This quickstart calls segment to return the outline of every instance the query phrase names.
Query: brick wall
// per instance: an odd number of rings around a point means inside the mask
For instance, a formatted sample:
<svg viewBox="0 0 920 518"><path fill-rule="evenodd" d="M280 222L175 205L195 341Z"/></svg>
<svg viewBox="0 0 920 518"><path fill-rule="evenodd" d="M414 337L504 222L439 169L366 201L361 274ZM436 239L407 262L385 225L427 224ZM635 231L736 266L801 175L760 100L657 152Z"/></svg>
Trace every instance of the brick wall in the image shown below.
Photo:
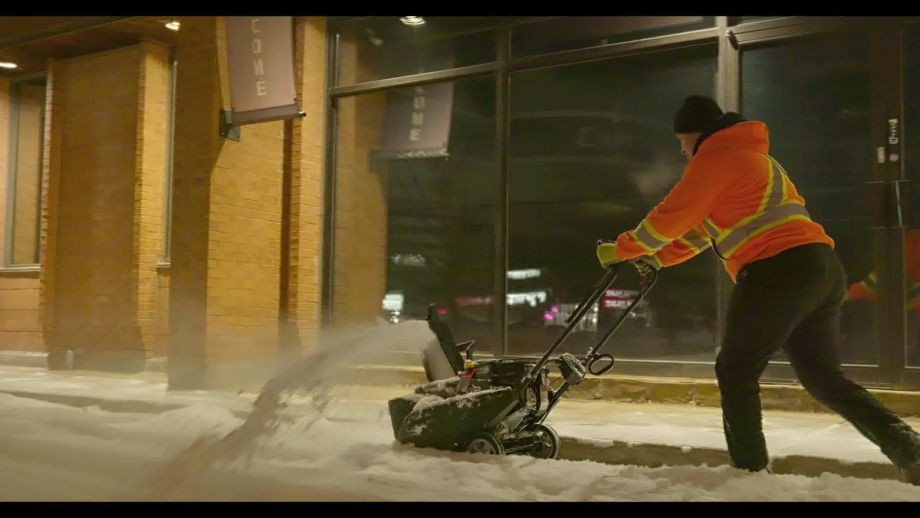
<svg viewBox="0 0 920 518"><path fill-rule="evenodd" d="M156 339L155 343L154 356L161 357L166 357L168 352L169 336L169 326L170 272L170 268L159 268L157 272L157 286L156 309L157 314L156 327Z"/></svg>
<svg viewBox="0 0 920 518"><path fill-rule="evenodd" d="M209 227L211 187L211 178L223 141L220 137L218 116L222 103L216 54L216 20L212 17L190 17L181 19L182 28L179 32L176 53L177 64L172 200L171 247L170 259L168 371L171 386L197 386L198 376L207 364L207 322Z"/></svg>
<svg viewBox="0 0 920 518"><path fill-rule="evenodd" d="M45 144L43 148L42 203L40 230L39 318L42 328L42 338L48 349L54 340L56 316L55 307L56 280L58 219L57 208L60 192L61 150L61 137L63 121L53 115L61 108L61 87L57 76L61 66L60 61L48 60L46 86Z"/></svg>
<svg viewBox="0 0 920 518"><path fill-rule="evenodd" d="M291 172L291 214L289 247L288 298L288 316L291 326L290 347L305 349L315 345L321 317L321 298L322 248L325 144L324 140L326 71L326 23L324 17L297 17L295 23L295 61L297 74L295 80L298 96L301 100L301 107L307 117L292 121Z"/></svg>
<svg viewBox="0 0 920 518"><path fill-rule="evenodd" d="M137 108L138 120L136 140L137 144L135 163L132 274L136 296L137 320L146 350L154 352L160 339L159 320L159 292L156 265L163 255L164 235L164 180L166 172L169 109L170 51L166 46L152 42L144 42L140 44L141 58L139 63Z"/></svg>
<svg viewBox="0 0 920 518"><path fill-rule="evenodd" d="M176 369L199 369L209 363L277 354L280 276L281 196L284 123L272 122L242 126L240 142L224 139L217 134L220 107L229 105L222 20L212 17L184 18L179 38L172 236L172 266L170 274L170 369L174 374L170 381L182 376Z"/></svg>
<svg viewBox="0 0 920 518"><path fill-rule="evenodd" d="M145 42L129 47L50 63L46 105L45 175L43 189L41 303L42 321L53 367L67 349L101 359L112 367L111 358L128 358L134 365L153 354L158 340L156 263L162 248L163 186L167 129L168 48L154 42ZM87 368L98 367L89 363L80 363Z"/></svg>

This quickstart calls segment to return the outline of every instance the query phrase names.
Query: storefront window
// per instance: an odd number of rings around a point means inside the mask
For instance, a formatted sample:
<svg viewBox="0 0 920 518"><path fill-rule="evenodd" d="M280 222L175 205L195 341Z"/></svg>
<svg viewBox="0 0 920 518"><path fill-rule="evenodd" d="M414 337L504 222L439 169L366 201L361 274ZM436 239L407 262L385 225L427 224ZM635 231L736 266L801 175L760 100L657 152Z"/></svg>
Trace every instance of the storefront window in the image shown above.
<svg viewBox="0 0 920 518"><path fill-rule="evenodd" d="M747 51L742 56L742 94L743 113L747 118L764 121L770 129L770 152L784 167L804 198L811 215L835 241L837 252L847 271L850 283L858 282L874 271L874 244L864 186L874 175L873 152L871 136L871 101L870 47L868 35L859 33L821 37ZM875 338L873 305L868 300L850 300L845 304L842 322L843 338L841 358L845 363L875 363L878 358L878 346ZM781 351L777 357L785 358Z"/></svg>
<svg viewBox="0 0 920 518"><path fill-rule="evenodd" d="M395 323L411 319L424 319L432 303L440 318L449 322L458 340L477 339L477 351L492 353L495 346L495 204L498 182L495 154L495 79L487 77L368 94L340 99L337 143L335 266L336 277L334 309L336 323L383 320Z"/></svg>
<svg viewBox="0 0 920 518"><path fill-rule="evenodd" d="M595 240L613 237L635 227L653 206L660 201L679 178L686 164L673 131L673 114L685 96L693 94L712 95L714 88L715 48L698 48L520 72L512 76L511 100L510 273L533 271L534 275L509 279L509 294L521 294L508 300L509 354L543 353L564 326L565 318L603 273L595 256ZM691 261L664 271L654 292L617 334L611 349L618 358L692 360L713 361L715 348L715 260L709 251ZM581 353L600 336L636 294L637 275L625 267L620 279L563 347Z"/></svg>

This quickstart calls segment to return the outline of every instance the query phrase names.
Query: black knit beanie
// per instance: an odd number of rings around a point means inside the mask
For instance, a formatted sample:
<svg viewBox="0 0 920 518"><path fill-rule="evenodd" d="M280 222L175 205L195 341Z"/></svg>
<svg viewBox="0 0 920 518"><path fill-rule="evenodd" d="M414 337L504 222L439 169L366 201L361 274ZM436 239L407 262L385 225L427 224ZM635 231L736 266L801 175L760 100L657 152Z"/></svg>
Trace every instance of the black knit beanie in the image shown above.
<svg viewBox="0 0 920 518"><path fill-rule="evenodd" d="M686 98L676 114L674 132L678 134L702 132L707 126L721 116L723 112L714 100L704 96L694 95Z"/></svg>

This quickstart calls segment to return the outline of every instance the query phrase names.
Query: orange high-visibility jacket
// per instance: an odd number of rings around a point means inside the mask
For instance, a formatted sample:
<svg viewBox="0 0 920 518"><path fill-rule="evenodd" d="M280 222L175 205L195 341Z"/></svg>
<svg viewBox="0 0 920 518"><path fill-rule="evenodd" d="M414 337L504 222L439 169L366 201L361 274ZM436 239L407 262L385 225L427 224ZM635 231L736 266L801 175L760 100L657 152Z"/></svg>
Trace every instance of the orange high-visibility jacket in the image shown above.
<svg viewBox="0 0 920 518"><path fill-rule="evenodd" d="M907 280L907 300L909 305L913 305L914 311L920 313L920 229L909 229L905 235L905 261ZM875 300L877 279L874 271L861 281L850 285L847 295L848 299L858 299Z"/></svg>
<svg viewBox="0 0 920 518"><path fill-rule="evenodd" d="M762 122L744 121L716 132L702 142L688 164L680 180L665 198L641 222L635 229L621 234L616 241L617 259L627 260L645 256L665 267L681 263L700 253L714 243L729 275L734 279L742 268L751 262L771 257L793 247L811 243L823 243L833 247L834 243L820 224L812 221L805 207L805 202L780 164L768 154L769 143L767 126Z"/></svg>

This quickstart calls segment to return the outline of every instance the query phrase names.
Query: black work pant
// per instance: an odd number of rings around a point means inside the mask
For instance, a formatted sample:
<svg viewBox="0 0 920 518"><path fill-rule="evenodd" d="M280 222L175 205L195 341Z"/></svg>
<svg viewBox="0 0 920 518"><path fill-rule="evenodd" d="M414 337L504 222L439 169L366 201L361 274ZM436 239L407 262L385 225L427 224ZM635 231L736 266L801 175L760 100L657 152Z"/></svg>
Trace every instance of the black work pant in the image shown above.
<svg viewBox="0 0 920 518"><path fill-rule="evenodd" d="M833 248L822 244L807 244L787 250L773 257L751 263L740 272L729 302L723 343L716 362L716 371L721 397L724 430L733 465L738 468L756 471L768 466L768 456L762 426L759 380L770 359L780 347L784 348L801 383L813 397L846 419L898 466L911 464L920 458L920 436L898 417L879 403L869 392L846 377L841 369L838 355L840 314L846 291L846 274Z"/></svg>

